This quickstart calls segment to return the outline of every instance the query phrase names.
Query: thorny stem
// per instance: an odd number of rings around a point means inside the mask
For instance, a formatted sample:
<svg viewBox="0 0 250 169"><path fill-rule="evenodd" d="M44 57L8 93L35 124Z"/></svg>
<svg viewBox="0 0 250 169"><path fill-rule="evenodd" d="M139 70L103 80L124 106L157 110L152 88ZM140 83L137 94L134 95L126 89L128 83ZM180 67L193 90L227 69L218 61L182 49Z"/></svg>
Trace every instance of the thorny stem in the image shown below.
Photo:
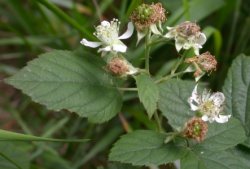
<svg viewBox="0 0 250 169"><path fill-rule="evenodd" d="M150 47L151 49L150 44L150 39L151 33L150 28L147 33L146 37L145 41L146 39L145 46L145 68L148 74L150 74L149 65L150 51Z"/></svg>

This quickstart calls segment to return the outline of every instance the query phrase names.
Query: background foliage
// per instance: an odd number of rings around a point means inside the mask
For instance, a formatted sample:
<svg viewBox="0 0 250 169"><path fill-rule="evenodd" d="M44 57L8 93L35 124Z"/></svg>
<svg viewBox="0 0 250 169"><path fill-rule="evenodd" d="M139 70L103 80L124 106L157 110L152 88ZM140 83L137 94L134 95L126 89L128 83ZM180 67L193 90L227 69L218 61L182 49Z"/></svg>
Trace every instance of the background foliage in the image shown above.
<svg viewBox="0 0 250 169"><path fill-rule="evenodd" d="M120 1L110 0L89 1L51 0L0 0L0 7L0 53L0 125L2 129L46 137L69 139L80 138L91 138L91 141L84 143L74 143L64 142L60 143L50 142L31 142L27 143L19 142L0 142L0 168L11 169L21 168L44 169L57 168L68 169L109 168L113 169L132 168L131 166L123 165L116 163L109 164L107 160L110 147L124 132L141 128L148 129L155 129L158 125L148 120L148 115L151 116L154 106L147 108L148 114L144 112L144 108L133 92L125 94L123 98L125 102L120 115L112 119L109 123L99 124L88 123L86 118L80 118L75 114L70 114L64 110L57 112L50 111L45 107L34 102L27 96L7 85L2 79L14 74L28 62L42 53L56 49L65 50L74 50L79 55L93 63L100 63L91 53L95 54L95 50L88 49L78 44L82 37L93 39L94 26L99 24L99 20L116 18L120 19L125 27L130 13L140 1L134 1L124 0ZM249 60L250 50L250 32L250 2L246 0L161 0L168 13L168 20L166 24L172 26L185 20L195 21L200 24L209 39L203 50L208 50L217 57L219 64L217 72L204 79L205 84L216 90L221 90L228 70L232 62L239 54L244 53L241 57ZM245 102L249 96L248 94L237 90L240 85L243 91L249 90L249 72L244 73L237 69L240 65L247 67L242 60L237 60L232 66L237 70L233 72L231 68L223 90L228 97L240 98L239 102ZM161 44L153 49L151 64L153 75L160 76L170 71L171 66L178 56L173 46L165 46ZM143 46L135 47L136 39L135 35L126 43L130 47L127 56L134 65L141 65L143 56ZM226 150L232 154L231 160L237 160L236 156L240 154L246 158L240 165L249 162L249 140L244 144L234 149ZM249 112L249 106L242 110L235 106L232 113L245 124L245 129L249 137L249 116L245 117L241 112ZM201 158L213 161L224 158L223 152L216 156L213 152L208 152ZM180 163L188 164L182 161L199 158L195 153L191 151ZM85 67L96 75L98 81L98 69L89 65L80 65ZM69 62L74 62L63 55L58 60L59 64L65 59ZM203 163L196 166L211 168L212 163ZM43 73L35 62L30 62L36 67L42 77ZM109 95L120 95L114 90L110 89ZM179 127L180 122L173 121L173 126ZM151 80L140 77L137 82ZM178 87L172 81L173 85L173 92ZM155 93L156 97L170 97L162 94L159 96ZM107 104L103 100L95 104ZM85 84L90 87L95 81ZM77 97L67 104L76 102ZM77 74L70 80L77 80ZM227 103L228 111L230 106L230 99ZM154 139L162 139L161 134ZM212 148L204 143L203 147ZM171 168L171 166L162 166L162 168ZM160 102L160 109L165 104ZM52 74L46 78L54 78ZM237 130L237 122L235 122L235 130ZM185 80L191 77L185 75ZM235 76L239 80L232 80ZM230 91L233 86L235 92ZM149 136L156 134L149 132ZM38 97L40 99L46 100L46 98ZM215 155L218 159L212 159ZM97 93L94 97L99 98ZM80 115L85 116L83 111ZM110 157L115 156L113 152ZM116 144L123 144L121 141ZM48 64L46 59L44 64ZM122 102L118 98L117 102ZM234 144L232 139L230 144ZM229 162L226 166L230 166Z"/></svg>

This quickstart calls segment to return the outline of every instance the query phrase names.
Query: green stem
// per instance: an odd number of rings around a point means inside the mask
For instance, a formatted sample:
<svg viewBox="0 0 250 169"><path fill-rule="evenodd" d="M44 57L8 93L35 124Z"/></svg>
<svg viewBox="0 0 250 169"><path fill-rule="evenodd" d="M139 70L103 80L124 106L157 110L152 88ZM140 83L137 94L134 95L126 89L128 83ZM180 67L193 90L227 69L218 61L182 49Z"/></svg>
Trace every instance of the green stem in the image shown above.
<svg viewBox="0 0 250 169"><path fill-rule="evenodd" d="M185 58L185 57L184 53L179 60L178 60L174 66L175 67L171 70L171 74L174 74L180 65L181 65Z"/></svg>
<svg viewBox="0 0 250 169"><path fill-rule="evenodd" d="M155 81L156 84L166 81L172 78L177 76L182 75L187 72L183 71L181 72L180 72L168 75L160 79Z"/></svg>
<svg viewBox="0 0 250 169"><path fill-rule="evenodd" d="M118 90L125 91L138 91L138 89L136 88L125 88L119 87Z"/></svg>
<svg viewBox="0 0 250 169"><path fill-rule="evenodd" d="M162 132L164 131L162 127L161 120L159 117L158 112L157 114L157 110L154 114L154 118L157 124L158 128L159 131Z"/></svg>
<svg viewBox="0 0 250 169"><path fill-rule="evenodd" d="M55 5L51 3L46 0L38 0L38 1L49 9L53 12L59 17L68 23L84 35L86 38L93 39L93 35L89 33L87 29L86 29L81 25L70 17L68 15Z"/></svg>
<svg viewBox="0 0 250 169"><path fill-rule="evenodd" d="M148 74L150 74L149 62L150 56L150 48L151 50L150 44L150 40L151 32L149 29L146 36L145 49L145 68Z"/></svg>

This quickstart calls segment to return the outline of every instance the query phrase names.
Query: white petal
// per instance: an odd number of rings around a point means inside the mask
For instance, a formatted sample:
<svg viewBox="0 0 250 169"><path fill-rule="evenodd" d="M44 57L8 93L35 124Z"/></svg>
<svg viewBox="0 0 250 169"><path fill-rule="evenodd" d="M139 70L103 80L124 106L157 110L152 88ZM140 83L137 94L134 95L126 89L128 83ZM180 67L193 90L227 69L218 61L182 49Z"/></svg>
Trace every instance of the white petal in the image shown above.
<svg viewBox="0 0 250 169"><path fill-rule="evenodd" d="M210 120L209 119L207 115L203 115L202 118L202 120L206 122L206 121Z"/></svg>
<svg viewBox="0 0 250 169"><path fill-rule="evenodd" d="M132 75L137 73L138 71L138 69L133 67L130 63L129 68L129 72L127 72L128 75Z"/></svg>
<svg viewBox="0 0 250 169"><path fill-rule="evenodd" d="M181 43L181 42L177 40L175 43L176 50L179 52L183 47L183 43Z"/></svg>
<svg viewBox="0 0 250 169"><path fill-rule="evenodd" d="M215 121L219 123L224 123L228 122L228 121L231 116L232 115L220 115L215 117Z"/></svg>
<svg viewBox="0 0 250 169"><path fill-rule="evenodd" d="M165 27L169 30L173 29L175 27L167 27L169 26Z"/></svg>
<svg viewBox="0 0 250 169"><path fill-rule="evenodd" d="M170 31L163 36L166 38L173 39L175 36L175 34L171 31Z"/></svg>
<svg viewBox="0 0 250 169"><path fill-rule="evenodd" d="M138 45L138 44L146 35L146 33L138 31L137 32L137 41L136 45Z"/></svg>
<svg viewBox="0 0 250 169"><path fill-rule="evenodd" d="M119 37L118 39L127 39L132 36L134 29L134 27L131 21L130 23L129 21L126 32Z"/></svg>
<svg viewBox="0 0 250 169"><path fill-rule="evenodd" d="M217 93L213 93L210 97L209 100L212 100L216 106L220 106L224 103L225 99L225 97L223 93L221 92L215 92Z"/></svg>
<svg viewBox="0 0 250 169"><path fill-rule="evenodd" d="M192 111L196 111L200 108L194 104L190 102L191 103L189 103Z"/></svg>
<svg viewBox="0 0 250 169"><path fill-rule="evenodd" d="M194 52L197 57L199 54L199 48L194 47Z"/></svg>
<svg viewBox="0 0 250 169"><path fill-rule="evenodd" d="M110 23L107 21L105 20L101 22L101 25L105 27L110 27Z"/></svg>
<svg viewBox="0 0 250 169"><path fill-rule="evenodd" d="M125 51L126 53L127 47L127 46L123 44L114 44L113 46L112 44L112 49L115 51L124 53Z"/></svg>
<svg viewBox="0 0 250 169"><path fill-rule="evenodd" d="M102 52L105 51L103 52L111 51L112 50L111 46L107 46L103 48L99 48L98 52Z"/></svg>
<svg viewBox="0 0 250 169"><path fill-rule="evenodd" d="M205 34L204 33L200 33L198 38L196 40L196 44L197 42L200 46L201 45L205 44L206 40L207 40Z"/></svg>
<svg viewBox="0 0 250 169"><path fill-rule="evenodd" d="M199 76L195 77L195 81L198 82L205 74L205 72L202 72L202 74L201 72Z"/></svg>
<svg viewBox="0 0 250 169"><path fill-rule="evenodd" d="M161 33L158 29L156 25L157 24L154 24L150 26L151 31L155 34L157 35L161 35Z"/></svg>
<svg viewBox="0 0 250 169"><path fill-rule="evenodd" d="M197 88L198 88L198 84L197 83L194 89L193 89L191 97L190 96L191 99L199 104L200 102L200 101Z"/></svg>
<svg viewBox="0 0 250 169"><path fill-rule="evenodd" d="M82 39L80 42L82 45L94 48L99 47L101 45L103 44L100 42L95 42L89 41L85 39Z"/></svg>

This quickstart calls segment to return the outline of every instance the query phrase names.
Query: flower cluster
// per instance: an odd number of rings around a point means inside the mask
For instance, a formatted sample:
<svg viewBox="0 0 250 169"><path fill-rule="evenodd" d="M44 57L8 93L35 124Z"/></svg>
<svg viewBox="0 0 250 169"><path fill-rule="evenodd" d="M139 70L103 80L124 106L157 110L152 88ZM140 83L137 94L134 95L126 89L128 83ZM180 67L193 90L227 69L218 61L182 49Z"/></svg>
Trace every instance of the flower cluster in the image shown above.
<svg viewBox="0 0 250 169"><path fill-rule="evenodd" d="M107 21L102 21L100 25L94 28L96 29L94 34L100 42L94 42L84 39L80 40L83 45L94 48L100 47L98 51L102 53L103 58L106 58L107 65L105 69L113 75L120 77L131 75L135 75L144 72L149 73L149 47L145 59L145 67L146 71L140 71L127 61L123 53L127 52L127 47L121 40L126 39L132 36L135 27L137 31L137 43L146 36L146 49L150 43L158 40L163 41L175 40L175 46L177 51L193 49L195 56L184 59L188 66L185 71L181 72L182 73L194 72L195 79L197 84L194 88L190 98L188 100L192 111L194 111L194 116L188 120L182 132L185 137L193 139L199 142L204 141L208 128L207 122L226 123L232 115L224 115L223 109L225 98L224 94L220 92L211 93L205 89L202 94L198 94L198 82L204 74L216 71L217 66L217 62L214 56L207 52L200 54L200 50L207 40L205 35L201 30L200 26L193 22L186 21L176 26L163 28L162 23L167 20L165 13L166 12L161 3L151 4L143 4L139 6L130 15L131 22L128 23L128 28L126 32L120 36L119 35L120 22L115 18L111 22ZM175 76L175 72L171 72L171 76ZM161 82L162 78L158 81Z"/></svg>

